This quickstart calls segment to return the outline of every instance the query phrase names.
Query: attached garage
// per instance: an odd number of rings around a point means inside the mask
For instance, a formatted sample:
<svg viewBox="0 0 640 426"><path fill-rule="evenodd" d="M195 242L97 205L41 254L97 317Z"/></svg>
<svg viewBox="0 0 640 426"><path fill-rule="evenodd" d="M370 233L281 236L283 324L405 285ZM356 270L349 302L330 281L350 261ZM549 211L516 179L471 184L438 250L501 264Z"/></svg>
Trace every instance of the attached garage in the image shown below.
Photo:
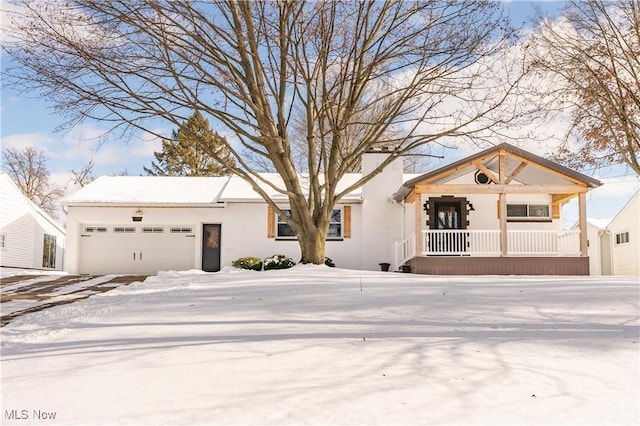
<svg viewBox="0 0 640 426"><path fill-rule="evenodd" d="M159 270L189 270L195 267L196 236L194 232L194 227L190 225L158 225L148 226L125 224L103 224L99 225L81 225L79 260L79 273L98 274L154 274Z"/></svg>

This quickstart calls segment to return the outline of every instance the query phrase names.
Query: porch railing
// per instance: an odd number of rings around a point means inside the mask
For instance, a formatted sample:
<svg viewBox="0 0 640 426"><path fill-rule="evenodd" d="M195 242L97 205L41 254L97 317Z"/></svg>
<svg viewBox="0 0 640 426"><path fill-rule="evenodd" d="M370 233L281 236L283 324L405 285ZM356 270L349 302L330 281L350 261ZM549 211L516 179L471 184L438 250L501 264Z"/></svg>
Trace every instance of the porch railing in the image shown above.
<svg viewBox="0 0 640 426"><path fill-rule="evenodd" d="M479 256L501 256L500 230L423 230L421 241L421 255L456 255ZM580 256L580 230L557 231L537 230L507 230L507 256ZM402 264L416 255L415 236L411 236L398 245L398 263Z"/></svg>

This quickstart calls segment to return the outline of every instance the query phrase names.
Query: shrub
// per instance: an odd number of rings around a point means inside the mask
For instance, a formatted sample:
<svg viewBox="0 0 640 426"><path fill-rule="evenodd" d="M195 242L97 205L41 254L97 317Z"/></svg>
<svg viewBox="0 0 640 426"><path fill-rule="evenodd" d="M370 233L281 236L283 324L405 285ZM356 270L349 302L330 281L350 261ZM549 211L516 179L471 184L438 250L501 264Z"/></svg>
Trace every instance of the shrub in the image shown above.
<svg viewBox="0 0 640 426"><path fill-rule="evenodd" d="M275 255L268 257L263 260L264 270L285 269L293 267L296 263L290 258L285 255L279 254L280 255Z"/></svg>
<svg viewBox="0 0 640 426"><path fill-rule="evenodd" d="M330 258L329 257L325 257L325 262L324 262L326 266L331 267L335 267L335 265L334 261Z"/></svg>
<svg viewBox="0 0 640 426"><path fill-rule="evenodd" d="M250 257L243 257L233 261L232 266L237 268L244 269L259 271L263 268L263 263L261 259L254 257L248 256Z"/></svg>

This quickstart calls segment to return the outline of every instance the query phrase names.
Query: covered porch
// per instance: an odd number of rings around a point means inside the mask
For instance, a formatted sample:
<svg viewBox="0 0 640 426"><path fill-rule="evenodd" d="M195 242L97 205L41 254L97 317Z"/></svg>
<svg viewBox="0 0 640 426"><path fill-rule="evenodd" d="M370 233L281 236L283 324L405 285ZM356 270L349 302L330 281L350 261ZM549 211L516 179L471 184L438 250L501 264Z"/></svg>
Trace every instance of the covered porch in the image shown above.
<svg viewBox="0 0 640 426"><path fill-rule="evenodd" d="M588 275L588 258L582 255L580 247L581 234L579 230L556 231L538 230L507 230L507 255L503 257L501 247L501 235L499 230L422 230L417 245L415 235L410 236L396 246L397 255L396 264L401 265L415 273L443 275L504 275L508 274L519 275L534 275L544 270L551 275ZM419 244L419 251L415 252Z"/></svg>
<svg viewBox="0 0 640 426"><path fill-rule="evenodd" d="M598 181L507 144L502 144L450 165L407 181L396 195L396 201L403 201L407 213L405 223L405 239L396 243L394 265L406 271L428 274L501 275L508 274L523 275L588 275L586 194L589 189L601 185ZM561 218L561 206L569 200L578 197L578 230L563 230Z"/></svg>

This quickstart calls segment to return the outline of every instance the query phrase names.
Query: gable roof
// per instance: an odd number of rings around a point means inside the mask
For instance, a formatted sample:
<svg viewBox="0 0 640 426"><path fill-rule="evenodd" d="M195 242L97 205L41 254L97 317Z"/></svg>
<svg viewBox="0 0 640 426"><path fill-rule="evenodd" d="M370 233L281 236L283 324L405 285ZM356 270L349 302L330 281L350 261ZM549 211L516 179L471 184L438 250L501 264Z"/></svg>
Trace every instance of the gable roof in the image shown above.
<svg viewBox="0 0 640 426"><path fill-rule="evenodd" d="M444 184L456 178L471 172L477 168L479 164L487 170L497 175L499 171L499 153L505 153L505 170L508 176L512 173L517 174L517 181L523 184L549 184L580 183L585 185L589 188L594 188L603 185L600 181L517 147L506 143L502 143L432 171L420 175L404 183L394 196L395 201L401 201L409 195L417 184L424 183L435 183Z"/></svg>
<svg viewBox="0 0 640 426"><path fill-rule="evenodd" d="M5 171L0 171L0 186L14 192L16 197L20 197L25 205L31 210L33 214L39 216L43 219L64 236L66 233L65 228L61 225L46 212L25 195L9 175Z"/></svg>
<svg viewBox="0 0 640 426"><path fill-rule="evenodd" d="M611 220L607 226L608 229L612 224L615 225L620 219L627 210L632 208L638 202L640 198L640 189L633 194L630 198L620 210ZM639 212L634 212L637 213L634 215L637 221L637 216ZM637 205L636 208L637 210Z"/></svg>

